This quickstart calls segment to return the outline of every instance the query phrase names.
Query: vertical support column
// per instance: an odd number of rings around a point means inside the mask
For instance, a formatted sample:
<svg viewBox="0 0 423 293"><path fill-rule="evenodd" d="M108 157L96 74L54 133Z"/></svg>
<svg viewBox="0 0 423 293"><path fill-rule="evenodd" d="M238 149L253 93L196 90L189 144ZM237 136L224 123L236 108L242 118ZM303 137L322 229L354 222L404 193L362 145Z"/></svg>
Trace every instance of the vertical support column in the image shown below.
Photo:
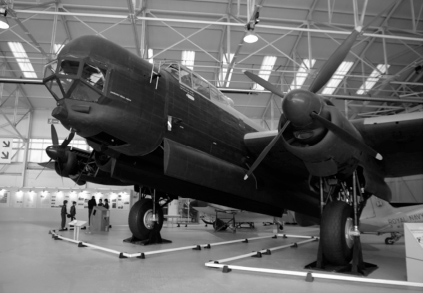
<svg viewBox="0 0 423 293"><path fill-rule="evenodd" d="M324 200L323 183L323 178L321 177L319 177L319 182L320 198L320 204L321 216L323 213L324 204Z"/></svg>
<svg viewBox="0 0 423 293"><path fill-rule="evenodd" d="M32 130L33 114L33 110L31 110L28 117L28 127L27 134L25 142L25 146L24 159L22 166L22 171L21 182L20 187L22 188L25 186L27 171L28 158L28 154L30 139Z"/></svg>

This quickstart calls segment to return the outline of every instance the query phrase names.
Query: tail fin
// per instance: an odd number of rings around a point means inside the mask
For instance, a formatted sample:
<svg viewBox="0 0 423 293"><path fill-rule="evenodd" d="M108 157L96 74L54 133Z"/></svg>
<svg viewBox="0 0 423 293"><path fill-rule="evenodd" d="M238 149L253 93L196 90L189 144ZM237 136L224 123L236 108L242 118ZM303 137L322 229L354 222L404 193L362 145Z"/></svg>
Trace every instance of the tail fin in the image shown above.
<svg viewBox="0 0 423 293"><path fill-rule="evenodd" d="M364 209L362 214L362 218L383 217L387 216L387 215L395 213L395 208L391 206L388 202L374 196L372 196L368 201Z"/></svg>

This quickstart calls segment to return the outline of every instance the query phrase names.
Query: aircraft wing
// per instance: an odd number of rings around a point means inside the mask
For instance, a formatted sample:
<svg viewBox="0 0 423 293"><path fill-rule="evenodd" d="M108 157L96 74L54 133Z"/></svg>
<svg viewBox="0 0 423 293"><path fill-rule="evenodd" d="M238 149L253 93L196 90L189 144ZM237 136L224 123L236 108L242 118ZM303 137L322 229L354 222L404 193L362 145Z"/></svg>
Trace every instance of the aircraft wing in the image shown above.
<svg viewBox="0 0 423 293"><path fill-rule="evenodd" d="M350 121L360 133L365 143L381 153L383 157L383 166L386 177L399 177L419 174L423 174L423 155L421 150L423 149L423 112L384 116L355 120ZM285 149L280 139L273 147L263 161L263 164L273 169L279 173L285 173L306 178L309 174L302 160L298 158ZM250 153L258 156L261 152L277 134L276 130L245 134L244 141Z"/></svg>
<svg viewBox="0 0 423 293"><path fill-rule="evenodd" d="M263 161L263 164L275 170L278 174L281 173L289 174L297 177L302 177L307 180L309 174L302 160L297 157L286 150L280 140L278 141L280 142L275 144ZM265 131L245 134L244 138L244 142L250 152L258 157L263 150L271 141L277 134L277 129L272 131Z"/></svg>
<svg viewBox="0 0 423 293"><path fill-rule="evenodd" d="M419 174L423 174L423 112L402 114L386 116L382 116L351 121L360 133L367 144L379 152L383 157L383 166L386 177L399 177Z"/></svg>

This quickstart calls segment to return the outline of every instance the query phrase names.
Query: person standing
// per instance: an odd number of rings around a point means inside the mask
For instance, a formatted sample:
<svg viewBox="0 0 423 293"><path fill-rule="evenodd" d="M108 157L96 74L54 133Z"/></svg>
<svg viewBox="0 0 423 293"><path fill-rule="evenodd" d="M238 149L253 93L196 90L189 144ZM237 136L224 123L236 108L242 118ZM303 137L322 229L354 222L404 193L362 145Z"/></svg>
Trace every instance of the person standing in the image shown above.
<svg viewBox="0 0 423 293"><path fill-rule="evenodd" d="M76 202L74 201L72 202L73 204L70 209L70 217L71 221L75 220L76 216L75 218L76 214Z"/></svg>
<svg viewBox="0 0 423 293"><path fill-rule="evenodd" d="M108 199L106 199L105 198L103 207L107 209L109 209L109 206Z"/></svg>
<svg viewBox="0 0 423 293"><path fill-rule="evenodd" d="M90 224L90 218L94 207L98 205L97 204L94 196L92 196L92 197L88 202L88 210L89 214L88 212L89 226Z"/></svg>
<svg viewBox="0 0 423 293"><path fill-rule="evenodd" d="M98 207L99 206L103 206L103 204L102 199L99 199Z"/></svg>
<svg viewBox="0 0 423 293"><path fill-rule="evenodd" d="M58 231L67 231L68 229L66 227L66 217L68 213L67 212L67 206L66 206L68 201L66 200L64 200L61 210L61 229Z"/></svg>

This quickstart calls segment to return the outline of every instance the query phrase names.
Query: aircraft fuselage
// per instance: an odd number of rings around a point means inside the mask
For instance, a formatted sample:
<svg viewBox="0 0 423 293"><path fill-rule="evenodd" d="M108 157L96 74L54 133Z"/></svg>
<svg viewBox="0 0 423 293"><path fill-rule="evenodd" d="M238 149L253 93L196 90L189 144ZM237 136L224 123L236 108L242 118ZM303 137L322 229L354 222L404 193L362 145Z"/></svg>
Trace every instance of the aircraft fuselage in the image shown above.
<svg viewBox="0 0 423 293"><path fill-rule="evenodd" d="M319 216L318 200L308 188L306 172L295 173L288 170L284 177L268 168L260 168L245 182L243 176L251 161L243 140L244 134L263 130L231 107L231 101L200 77L181 67L176 77L171 68L157 67L104 39L91 36L86 36L74 40L63 48L58 57L58 65L53 75L46 74L44 82L57 100L57 106L52 113L66 128L74 130L88 142L97 152L109 156L113 162L106 169L113 178L137 185L146 185L174 195L187 196L237 208L280 216L284 208ZM192 80L188 83L182 76L187 71Z"/></svg>

